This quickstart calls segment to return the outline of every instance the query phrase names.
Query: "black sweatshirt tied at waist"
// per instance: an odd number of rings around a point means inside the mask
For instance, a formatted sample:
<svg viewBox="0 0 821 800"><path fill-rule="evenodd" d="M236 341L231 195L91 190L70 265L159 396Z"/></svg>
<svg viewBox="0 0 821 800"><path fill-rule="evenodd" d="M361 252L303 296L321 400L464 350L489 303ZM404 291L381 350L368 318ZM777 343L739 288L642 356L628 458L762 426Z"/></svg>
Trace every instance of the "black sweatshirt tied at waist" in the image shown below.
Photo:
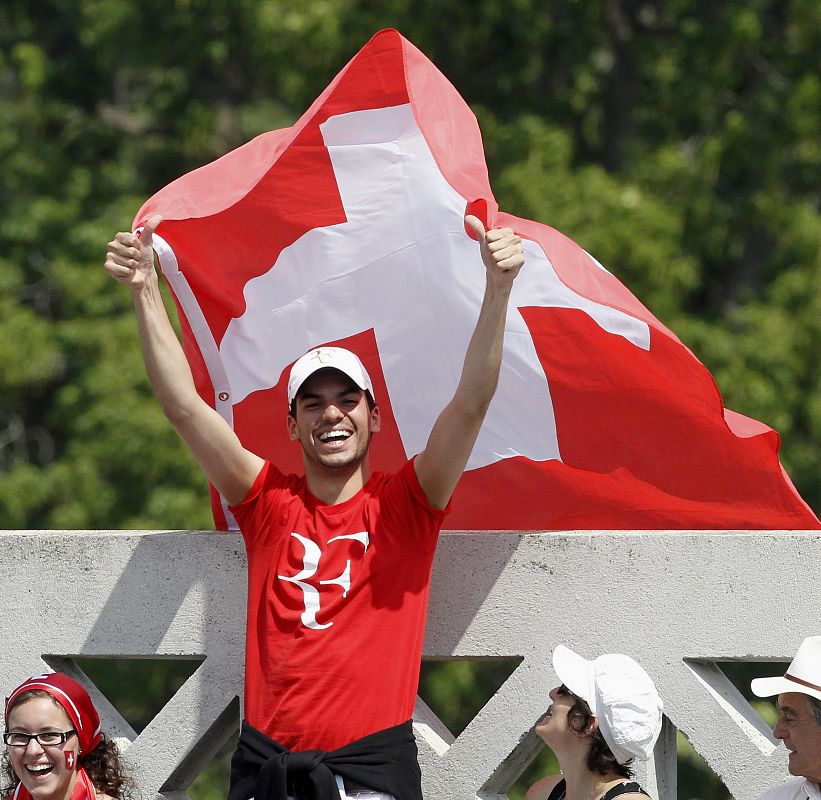
<svg viewBox="0 0 821 800"><path fill-rule="evenodd" d="M393 795L398 800L422 800L421 777L411 720L405 723L370 734L333 751L312 750L292 752L243 720L237 749L232 759L229 800L286 800L290 792L298 800L340 800L334 774L340 775L346 783Z"/></svg>

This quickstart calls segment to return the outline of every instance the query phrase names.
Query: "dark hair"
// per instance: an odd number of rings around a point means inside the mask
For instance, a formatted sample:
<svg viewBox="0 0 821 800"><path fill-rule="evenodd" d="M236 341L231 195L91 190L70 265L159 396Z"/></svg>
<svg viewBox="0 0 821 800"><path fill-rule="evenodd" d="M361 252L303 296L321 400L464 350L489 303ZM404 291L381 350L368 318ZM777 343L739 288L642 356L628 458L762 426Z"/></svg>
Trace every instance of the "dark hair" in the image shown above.
<svg viewBox="0 0 821 800"><path fill-rule="evenodd" d="M131 800L135 793L135 787L132 779L128 776L116 744L103 738L99 744L91 751L82 755L79 760L80 765L84 768L98 793L103 793L119 800ZM0 788L0 797L9 798L21 781L12 769L7 748L3 754L0 769L3 784ZM16 697L13 704L7 711L27 700L38 697L44 697L49 699L62 709L62 705L47 692L42 690L30 690Z"/></svg>
<svg viewBox="0 0 821 800"><path fill-rule="evenodd" d="M594 717L587 702L580 697L574 695L575 702L568 712L568 726L576 733L590 735L590 747L585 764L589 770L605 776L614 773L624 778L630 778L635 776L631 767L632 758L625 764L619 763L604 738L599 728L591 729Z"/></svg>

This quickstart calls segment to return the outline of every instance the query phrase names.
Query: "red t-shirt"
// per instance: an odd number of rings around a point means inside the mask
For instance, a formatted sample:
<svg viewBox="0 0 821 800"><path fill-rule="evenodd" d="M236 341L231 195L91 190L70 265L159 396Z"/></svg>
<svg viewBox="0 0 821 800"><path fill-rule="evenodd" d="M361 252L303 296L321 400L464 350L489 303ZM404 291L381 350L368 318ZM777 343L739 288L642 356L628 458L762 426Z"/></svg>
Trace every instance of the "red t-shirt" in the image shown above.
<svg viewBox="0 0 821 800"><path fill-rule="evenodd" d="M447 511L431 508L419 484L411 461L395 474L375 473L353 498L335 505L324 505L307 491L304 478L285 474L266 462L244 502L231 508L245 538L248 561L248 595L244 716L249 723L292 750L336 749L363 736L410 719L416 697L432 562L438 533Z"/></svg>

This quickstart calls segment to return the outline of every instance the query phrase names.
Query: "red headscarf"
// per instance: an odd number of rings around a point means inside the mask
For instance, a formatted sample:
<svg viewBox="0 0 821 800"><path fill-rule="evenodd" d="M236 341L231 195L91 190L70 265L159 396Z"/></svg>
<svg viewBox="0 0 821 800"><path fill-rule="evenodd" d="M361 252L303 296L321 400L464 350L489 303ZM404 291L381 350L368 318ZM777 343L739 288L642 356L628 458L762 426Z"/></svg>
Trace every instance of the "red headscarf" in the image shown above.
<svg viewBox="0 0 821 800"><path fill-rule="evenodd" d="M88 693L79 683L61 672L34 676L15 688L6 700L4 715L4 723L8 728L8 716L18 697L27 692L37 690L45 691L58 702L65 711L76 731L82 753L90 753L102 740L100 719ZM96 800L96 792L85 770L78 764L76 778L70 800ZM31 800L31 795L21 782L17 786L10 800Z"/></svg>
<svg viewBox="0 0 821 800"><path fill-rule="evenodd" d="M6 700L4 720L7 726L9 712L16 698L26 692L36 690L46 691L62 706L77 732L82 753L88 753L98 745L102 737L99 716L86 689L67 675L56 672L31 677L16 688Z"/></svg>

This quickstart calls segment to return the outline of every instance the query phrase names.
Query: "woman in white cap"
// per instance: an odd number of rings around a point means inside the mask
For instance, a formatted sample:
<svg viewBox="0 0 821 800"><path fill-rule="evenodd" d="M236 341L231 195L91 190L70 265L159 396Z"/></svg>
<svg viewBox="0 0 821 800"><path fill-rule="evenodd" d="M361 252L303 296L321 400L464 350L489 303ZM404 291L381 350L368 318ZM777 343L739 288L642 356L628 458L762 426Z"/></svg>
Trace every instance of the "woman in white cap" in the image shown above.
<svg viewBox="0 0 821 800"><path fill-rule="evenodd" d="M565 646L558 645L553 654L553 668L562 684L550 692L551 704L545 716L536 726L535 731L552 750L559 761L561 774L545 777L532 786L526 794L526 800L605 800L621 797L625 800L641 800L648 795L633 779L632 761L649 759L661 728L663 705L651 678L631 657L620 654L605 654L589 662Z"/></svg>

